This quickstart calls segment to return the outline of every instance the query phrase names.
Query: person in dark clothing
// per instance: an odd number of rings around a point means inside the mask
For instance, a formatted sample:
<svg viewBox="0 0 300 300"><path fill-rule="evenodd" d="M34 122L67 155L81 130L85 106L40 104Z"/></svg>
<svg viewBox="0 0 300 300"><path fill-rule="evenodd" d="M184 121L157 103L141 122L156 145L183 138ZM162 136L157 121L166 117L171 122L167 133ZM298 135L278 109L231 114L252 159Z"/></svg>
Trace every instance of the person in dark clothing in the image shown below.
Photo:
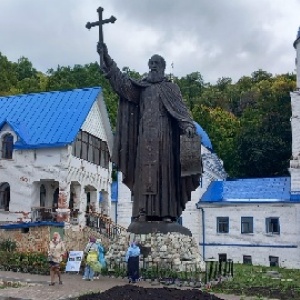
<svg viewBox="0 0 300 300"><path fill-rule="evenodd" d="M127 264L127 269L129 281L129 283L135 283L139 278L139 261L140 249L136 244L135 242L132 242L129 247L126 253L126 257L125 257Z"/></svg>

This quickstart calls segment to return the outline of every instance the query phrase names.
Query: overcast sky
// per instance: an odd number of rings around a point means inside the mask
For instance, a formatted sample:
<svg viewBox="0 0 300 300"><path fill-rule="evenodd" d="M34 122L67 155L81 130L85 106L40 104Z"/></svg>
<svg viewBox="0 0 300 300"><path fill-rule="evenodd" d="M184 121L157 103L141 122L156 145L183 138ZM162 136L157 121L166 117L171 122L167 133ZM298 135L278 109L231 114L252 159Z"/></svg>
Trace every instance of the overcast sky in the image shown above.
<svg viewBox="0 0 300 300"><path fill-rule="evenodd" d="M162 55L167 61L166 73L173 72L175 76L181 77L196 71L201 73L205 81L213 83L222 77L231 77L235 83L242 75L249 75L260 68L273 74L294 72L295 52L293 45L300 23L300 0L100 0L0 0L0 52L13 62L22 56L27 57L36 69L45 72L50 68L56 69L57 65L65 66L77 64L84 64L97 61L96 45L98 40L98 28L93 28L89 31L85 27L86 21L98 21L97 9L100 5L104 8L103 17L108 18L113 14L117 19L116 23L103 25L104 39L111 55L120 68L127 66L131 69L143 73L147 71L147 62L150 56L156 53ZM174 65L173 71L171 67L172 61Z"/></svg>

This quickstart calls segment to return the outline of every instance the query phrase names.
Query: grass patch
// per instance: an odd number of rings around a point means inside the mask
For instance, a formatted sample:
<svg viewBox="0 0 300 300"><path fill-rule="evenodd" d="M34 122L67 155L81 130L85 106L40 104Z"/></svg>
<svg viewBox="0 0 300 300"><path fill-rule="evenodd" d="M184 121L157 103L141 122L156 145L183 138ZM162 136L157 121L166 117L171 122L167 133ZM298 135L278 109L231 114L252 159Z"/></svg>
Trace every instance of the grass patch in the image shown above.
<svg viewBox="0 0 300 300"><path fill-rule="evenodd" d="M246 291L249 289L258 288L269 290L275 290L287 291L292 289L297 292L300 292L300 270L275 267L256 266L240 264L234 264L234 274L232 280L224 281L217 285L212 288L214 291L231 293L238 290L241 292ZM272 274L268 275L271 271L279 273L279 276L273 275Z"/></svg>

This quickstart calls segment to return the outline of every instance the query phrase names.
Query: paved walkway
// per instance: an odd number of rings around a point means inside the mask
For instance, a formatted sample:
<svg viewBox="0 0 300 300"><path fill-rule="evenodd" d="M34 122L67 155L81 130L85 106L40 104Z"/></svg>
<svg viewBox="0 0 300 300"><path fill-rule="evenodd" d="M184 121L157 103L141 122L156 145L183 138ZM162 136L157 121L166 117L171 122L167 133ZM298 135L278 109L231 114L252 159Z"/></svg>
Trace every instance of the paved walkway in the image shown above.
<svg viewBox="0 0 300 300"><path fill-rule="evenodd" d="M39 299L48 300L60 300L78 296L90 292L104 291L113 287L128 284L126 279L102 277L98 280L90 281L86 281L82 280L82 276L78 274L62 274L63 285L48 286L50 278L49 276L24 273L20 273L5 271L0 271L0 280L7 281L19 281L28 283L28 285L20 288L10 288L0 289L0 300L35 300ZM217 296L226 300L241 300L239 299L251 300L255 298L248 298L238 296L218 294ZM152 286L150 283L141 281L136 285L143 287L159 287L157 286Z"/></svg>

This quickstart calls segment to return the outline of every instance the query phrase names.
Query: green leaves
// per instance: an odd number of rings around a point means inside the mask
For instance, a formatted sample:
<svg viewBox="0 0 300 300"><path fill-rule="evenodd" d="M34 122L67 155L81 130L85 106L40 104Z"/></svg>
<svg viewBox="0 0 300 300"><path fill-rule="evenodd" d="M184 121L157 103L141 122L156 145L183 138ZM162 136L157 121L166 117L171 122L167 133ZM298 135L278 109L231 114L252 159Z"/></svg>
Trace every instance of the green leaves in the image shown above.
<svg viewBox="0 0 300 300"><path fill-rule="evenodd" d="M181 78L175 78L174 81L179 85L183 98L194 118L207 132L212 142L215 151L224 163L225 169L231 177L254 177L277 176L288 174L289 160L291 153L291 132L290 119L291 113L290 92L296 89L296 76L289 73L274 76L270 73L260 69L247 76L242 76L235 84L230 77L220 77L215 84L206 83L199 71L193 72ZM68 66L59 66L55 69L49 69L46 74L36 70L27 58L21 57L17 63L8 61L6 57L0 53L0 96L13 94L59 90L97 86L101 86L113 129L116 123L118 101L118 97L105 77L100 72L98 62L81 65L77 64L72 67ZM121 71L138 80L142 75L128 67L124 67Z"/></svg>

